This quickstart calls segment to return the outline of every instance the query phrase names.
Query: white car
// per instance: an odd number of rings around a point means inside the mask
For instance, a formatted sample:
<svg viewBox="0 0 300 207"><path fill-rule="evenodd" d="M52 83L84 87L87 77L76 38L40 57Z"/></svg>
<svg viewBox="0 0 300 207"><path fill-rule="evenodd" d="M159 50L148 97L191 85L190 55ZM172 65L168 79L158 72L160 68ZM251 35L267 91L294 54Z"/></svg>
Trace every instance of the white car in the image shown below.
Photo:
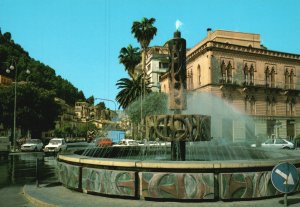
<svg viewBox="0 0 300 207"><path fill-rule="evenodd" d="M288 141L285 139L280 138L276 138L274 139L269 139L262 143L261 142L261 147L269 148L280 149L294 149L294 145L293 143ZM256 147L256 144L252 144L251 147Z"/></svg>
<svg viewBox="0 0 300 207"><path fill-rule="evenodd" d="M122 139L118 144L112 145L115 146L138 146L138 142L136 140L130 139Z"/></svg>
<svg viewBox="0 0 300 207"><path fill-rule="evenodd" d="M43 144L40 139L29 139L28 141L27 139L25 143L21 145L21 151L41 151L43 147Z"/></svg>
<svg viewBox="0 0 300 207"><path fill-rule="evenodd" d="M64 139L65 138L54 138L50 140L49 144L45 146L44 151L45 152L59 152L67 149L67 145Z"/></svg>

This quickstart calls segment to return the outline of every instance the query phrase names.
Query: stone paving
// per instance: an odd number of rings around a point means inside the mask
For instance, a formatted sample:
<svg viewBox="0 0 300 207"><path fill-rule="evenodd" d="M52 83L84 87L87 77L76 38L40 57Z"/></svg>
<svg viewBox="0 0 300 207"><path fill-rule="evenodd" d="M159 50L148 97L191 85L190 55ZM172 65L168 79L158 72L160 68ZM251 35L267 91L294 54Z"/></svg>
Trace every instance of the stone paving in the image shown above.
<svg viewBox="0 0 300 207"><path fill-rule="evenodd" d="M34 207L34 205L29 202L23 195L22 191L23 187L23 185L9 185L11 186L0 187L0 206L3 207Z"/></svg>
<svg viewBox="0 0 300 207"><path fill-rule="evenodd" d="M178 207L182 206L187 207L200 207L198 206L216 207L220 206L225 207L270 207L283 207L283 197L278 197L270 199L262 200L241 201L225 202L221 201L215 202L184 202L165 202L137 200L124 199L118 198L104 197L97 195L91 195L82 193L68 189L64 187L59 183L51 183L47 184L43 184L38 187L34 184L30 185L24 185L23 190L24 195L29 201L33 205L39 207L89 207L128 207L126 206L135 207ZM296 194L290 195L288 197L288 206L300 207L300 193Z"/></svg>

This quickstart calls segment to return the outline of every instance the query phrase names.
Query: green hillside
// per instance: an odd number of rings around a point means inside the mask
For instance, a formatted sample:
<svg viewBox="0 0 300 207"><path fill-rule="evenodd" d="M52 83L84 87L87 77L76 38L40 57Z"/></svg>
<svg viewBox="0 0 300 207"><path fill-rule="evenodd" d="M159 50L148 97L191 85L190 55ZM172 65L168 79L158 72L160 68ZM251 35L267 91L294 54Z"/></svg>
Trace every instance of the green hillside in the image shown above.
<svg viewBox="0 0 300 207"><path fill-rule="evenodd" d="M17 93L17 128L21 128L23 133L30 131L33 137L39 137L42 131L46 131L54 128L54 121L56 120L60 110L59 106L54 101L54 97L60 98L66 101L67 104L74 106L75 102L81 100L86 100L84 94L75 87L68 81L59 76L57 76L54 69L40 62L29 56L29 53L24 50L21 46L13 41L11 34L8 32L2 34L0 30L0 74L14 79L15 75L14 70L7 74L6 69L13 63L18 70L18 74L17 78L18 82ZM6 129L12 128L13 124L14 100L14 84L9 85L0 85L0 124ZM28 68L30 70L30 74L25 73Z"/></svg>

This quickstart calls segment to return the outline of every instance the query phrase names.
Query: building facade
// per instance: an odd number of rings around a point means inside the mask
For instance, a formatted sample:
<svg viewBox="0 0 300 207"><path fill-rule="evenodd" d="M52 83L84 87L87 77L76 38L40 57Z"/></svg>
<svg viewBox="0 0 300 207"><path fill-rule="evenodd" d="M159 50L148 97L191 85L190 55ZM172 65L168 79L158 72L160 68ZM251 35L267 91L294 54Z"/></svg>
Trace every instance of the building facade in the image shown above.
<svg viewBox="0 0 300 207"><path fill-rule="evenodd" d="M147 52L146 61L146 72L152 87L152 91L156 91L157 92L161 90L161 86L159 80L161 75L165 73L168 69L168 48L163 46L155 46L150 48Z"/></svg>
<svg viewBox="0 0 300 207"><path fill-rule="evenodd" d="M90 117L90 107L89 103L81 101L80 102L76 102L75 105L75 113L78 120L84 122L88 121L88 120ZM92 114L94 117L94 112Z"/></svg>
<svg viewBox="0 0 300 207"><path fill-rule="evenodd" d="M261 45L259 34L236 32L220 30L212 31L208 29L207 37L192 48L187 51L187 90L197 92L208 92L220 98L232 106L241 113L250 116L252 121L243 121L232 118L220 119L215 119L213 124L218 125L220 129L211 133L216 137L225 137L234 141L252 139L257 136L262 135L264 138L272 136L285 137L293 138L300 134L300 99L299 95L300 89L300 55L269 50L265 47ZM161 80L162 91L167 92L169 87L167 79L163 76Z"/></svg>
<svg viewBox="0 0 300 207"><path fill-rule="evenodd" d="M69 126L73 128L77 127L78 123L76 119L75 110L74 112L74 107L73 107L69 105L63 100L59 98L55 97L55 101L60 107L61 111L59 115L58 116L57 120L55 122L55 129L64 128L62 127Z"/></svg>

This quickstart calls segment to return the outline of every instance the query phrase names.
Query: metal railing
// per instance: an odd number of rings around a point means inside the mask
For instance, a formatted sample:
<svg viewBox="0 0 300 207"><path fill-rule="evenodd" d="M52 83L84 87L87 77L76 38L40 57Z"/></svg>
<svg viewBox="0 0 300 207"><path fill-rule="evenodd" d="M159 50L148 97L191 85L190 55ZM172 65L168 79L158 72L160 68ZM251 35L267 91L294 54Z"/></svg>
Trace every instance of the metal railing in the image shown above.
<svg viewBox="0 0 300 207"><path fill-rule="evenodd" d="M229 81L225 79L219 79L219 83L222 84L227 85L235 85L243 87L252 86L263 87L272 88L276 88L286 90L300 90L300 86L299 84L291 83L293 84L283 82L281 81L274 81L274 82L263 80L258 79L250 80L244 80L234 79L233 77L233 79Z"/></svg>

